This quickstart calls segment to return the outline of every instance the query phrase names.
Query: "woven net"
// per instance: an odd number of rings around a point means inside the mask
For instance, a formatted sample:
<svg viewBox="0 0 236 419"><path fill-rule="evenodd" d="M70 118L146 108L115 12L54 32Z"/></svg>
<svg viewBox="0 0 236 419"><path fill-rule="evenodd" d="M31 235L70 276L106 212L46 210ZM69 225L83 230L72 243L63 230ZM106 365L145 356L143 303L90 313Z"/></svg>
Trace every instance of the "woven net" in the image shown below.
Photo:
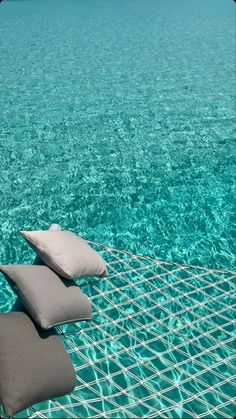
<svg viewBox="0 0 236 419"><path fill-rule="evenodd" d="M235 411L234 398L236 379L236 367L234 363L234 287L235 273L224 270L211 270L200 267L178 265L132 254L90 242L108 262L110 278L83 280L78 281L78 285L90 297L93 307L93 318L91 322L76 323L58 328L76 370L77 384L73 393L67 396L36 405L15 417L64 418L145 418L233 418Z"/></svg>

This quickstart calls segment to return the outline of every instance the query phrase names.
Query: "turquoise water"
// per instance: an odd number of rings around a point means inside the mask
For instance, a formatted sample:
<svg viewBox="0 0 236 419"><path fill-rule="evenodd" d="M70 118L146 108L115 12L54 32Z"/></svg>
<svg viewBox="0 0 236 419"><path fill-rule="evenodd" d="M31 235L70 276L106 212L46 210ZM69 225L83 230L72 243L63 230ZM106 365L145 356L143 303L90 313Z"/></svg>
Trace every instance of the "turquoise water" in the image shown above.
<svg viewBox="0 0 236 419"><path fill-rule="evenodd" d="M0 146L1 157L0 178L0 241L0 263L30 263L34 256L18 233L20 229L46 229L51 222L56 222L90 239L132 252L181 263L219 268L234 269L234 172L233 161L235 156L233 91L234 87L234 2L230 0L48 0L3 0L0 6ZM2 288L0 310L5 312L11 308L14 298L2 276L0 282ZM222 292L230 291L220 302L209 303L215 312L233 303L231 285L223 283ZM220 314L210 323L198 322L199 330L206 331L224 323ZM207 305L196 309L196 314L208 315L208 292L204 296L195 294L194 299ZM197 348L186 345L186 357L203 347L211 347L212 341L199 339ZM224 360L232 354L232 344L217 350L214 356ZM168 417L185 417L181 406L187 395L183 392L175 395L180 403L179 409ZM205 401L214 404L224 402L226 398L210 394L205 394ZM170 303L168 310L173 316L168 327L177 319L178 304ZM214 335L215 340L222 341L234 332L231 326L224 332ZM215 371L226 376L234 373L220 364ZM108 351L118 350L120 343L129 346L129 339L123 338L116 346L106 347ZM157 351L164 350L179 337L174 334ZM219 388L222 394L231 395L231 382ZM94 310L94 320L101 328L105 319ZM147 319L147 330L133 336L145 340L149 335ZM155 379L151 385L163 389L167 383ZM169 407L165 398L160 406L155 399L150 406ZM99 350L85 352L93 359L97 359ZM148 352L134 351L137 357L149 357ZM230 322L233 317L231 309L223 313ZM200 383L194 382L190 384L197 395ZM182 376L178 371L171 377L178 383ZM196 329L187 331L193 339L198 336ZM186 407L191 413L199 405L195 403ZM163 322L163 328L155 327L156 332L165 333L166 326ZM232 406L223 409L225 415L233 413ZM92 287L84 286L88 296L94 292ZM112 282L100 286L107 293ZM175 363L181 362L181 357L170 355ZM160 302L164 297L157 292L154 297ZM83 388L83 397L89 399L89 392ZM105 391L96 375L98 389ZM202 364L213 360L201 356ZM124 328L130 328L129 322L124 322L120 317ZM91 410L81 411L87 417L91 416ZM99 294L97 308L104 303ZM167 291L171 298L176 296L172 289ZM119 303L120 295L114 295L114 302ZM188 365L189 372L200 366ZM191 291L182 284L182 293ZM149 300L144 298L143 305L149 307ZM114 325L114 336L118 335L119 329ZM77 344L89 342L80 338ZM58 417L56 413L49 412L49 416ZM157 369L161 367L159 362L153 366ZM212 287L211 294L219 292ZM213 283L220 279L212 276ZM140 289L145 294L146 285ZM91 336L97 338L94 329ZM129 356L123 362L130 363ZM136 279L129 275L130 282ZM200 280L195 285L203 286Z"/></svg>
<svg viewBox="0 0 236 419"><path fill-rule="evenodd" d="M218 268L234 269L234 202L233 187L234 127L233 92L234 76L233 48L234 36L234 2L229 0L86 0L44 0L18 1L4 0L0 10L0 94L1 199L1 241L0 260L5 263L22 259L27 249L17 232L21 229L46 228L51 221L58 222L93 240L137 253L174 261Z"/></svg>

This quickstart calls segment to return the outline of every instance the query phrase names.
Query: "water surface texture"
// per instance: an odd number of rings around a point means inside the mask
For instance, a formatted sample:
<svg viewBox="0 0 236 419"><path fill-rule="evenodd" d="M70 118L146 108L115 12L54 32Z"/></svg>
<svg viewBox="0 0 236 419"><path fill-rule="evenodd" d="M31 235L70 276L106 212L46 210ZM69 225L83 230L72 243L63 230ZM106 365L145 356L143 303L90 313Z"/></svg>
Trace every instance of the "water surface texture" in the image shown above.
<svg viewBox="0 0 236 419"><path fill-rule="evenodd" d="M234 198L233 189L234 125L233 91L234 87L234 2L230 0L4 0L0 5L0 227L0 263L31 263L34 255L19 234L20 229L45 229L53 221L92 240L122 249L168 261L217 268L234 269ZM112 262L117 274L105 281L85 282L83 289L93 300L93 323L68 326L72 346L71 355L78 372L79 386L74 394L60 400L67 411L58 411L57 402L46 402L35 407L42 412L45 407L45 417L101 417L101 412L111 418L130 417L155 417L156 411L162 411L164 417L179 417L230 418L234 416L231 400L234 394L232 387L235 371L232 364L233 342L233 274L212 272L202 275L203 271L169 267L170 272L157 265L157 276L147 268L142 275L136 271L138 262L135 257L127 263ZM15 298L2 275L0 281L0 312L11 310ZM114 383L124 391L119 397L114 390ZM116 374L117 365L126 368L126 373ZM93 386L92 390L84 385L83 378ZM140 378L150 387L143 388ZM97 403L95 395L102 396ZM112 258L109 251L104 256Z"/></svg>
<svg viewBox="0 0 236 419"><path fill-rule="evenodd" d="M228 0L179 0L66 0L11 1L4 0L0 9L0 78L1 94L0 98L1 196L1 262L13 262L21 258L25 247L18 235L19 229L45 228L50 221L58 222L90 239L134 252L174 261L229 269L233 268L233 158L234 150L233 127L233 78L234 1Z"/></svg>

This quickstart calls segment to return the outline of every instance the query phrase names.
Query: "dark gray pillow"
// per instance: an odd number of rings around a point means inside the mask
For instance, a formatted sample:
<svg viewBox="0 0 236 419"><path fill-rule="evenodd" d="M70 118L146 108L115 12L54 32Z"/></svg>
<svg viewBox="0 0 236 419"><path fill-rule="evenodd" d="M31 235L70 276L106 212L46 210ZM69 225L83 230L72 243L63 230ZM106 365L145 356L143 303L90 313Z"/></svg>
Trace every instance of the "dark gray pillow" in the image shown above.
<svg viewBox="0 0 236 419"><path fill-rule="evenodd" d="M12 416L21 411L36 403L63 395L73 390L76 383L76 377L74 369L59 336L53 331L44 331L36 327L33 322L26 313L18 312L11 312L13 313L0 314L0 403L2 403L7 415Z"/></svg>
<svg viewBox="0 0 236 419"><path fill-rule="evenodd" d="M45 265L1 265L0 270L6 277L8 281L19 297L22 303L34 319L42 328L47 329L63 323L74 322L84 320L91 320L92 313L91 308L91 302L74 282L67 280L61 280L55 272Z"/></svg>

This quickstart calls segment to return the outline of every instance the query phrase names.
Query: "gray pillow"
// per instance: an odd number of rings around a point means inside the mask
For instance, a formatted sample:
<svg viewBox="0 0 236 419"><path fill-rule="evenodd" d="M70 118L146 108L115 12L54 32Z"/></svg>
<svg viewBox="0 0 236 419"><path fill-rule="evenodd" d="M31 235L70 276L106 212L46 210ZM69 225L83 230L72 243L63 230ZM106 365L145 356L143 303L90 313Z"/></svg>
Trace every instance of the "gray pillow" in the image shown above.
<svg viewBox="0 0 236 419"><path fill-rule="evenodd" d="M54 270L58 274L63 277L69 279L74 279L84 277L103 276L107 275L106 263L95 250L91 248L85 240L70 231L56 231L43 230L39 231L21 231L22 235L44 263Z"/></svg>
<svg viewBox="0 0 236 419"><path fill-rule="evenodd" d="M8 416L12 416L21 411L36 403L63 395L73 390L76 383L76 377L74 369L59 336L53 331L45 331L37 328L27 314L20 312L14 312L0 315L0 400Z"/></svg>
<svg viewBox="0 0 236 419"><path fill-rule="evenodd" d="M74 322L84 320L91 320L92 313L91 310L91 303L88 299L74 282L60 279L57 274L48 267L44 265L1 265L0 270L6 277L9 283L19 296L20 300L36 322L44 329L48 329L57 325L70 322Z"/></svg>

